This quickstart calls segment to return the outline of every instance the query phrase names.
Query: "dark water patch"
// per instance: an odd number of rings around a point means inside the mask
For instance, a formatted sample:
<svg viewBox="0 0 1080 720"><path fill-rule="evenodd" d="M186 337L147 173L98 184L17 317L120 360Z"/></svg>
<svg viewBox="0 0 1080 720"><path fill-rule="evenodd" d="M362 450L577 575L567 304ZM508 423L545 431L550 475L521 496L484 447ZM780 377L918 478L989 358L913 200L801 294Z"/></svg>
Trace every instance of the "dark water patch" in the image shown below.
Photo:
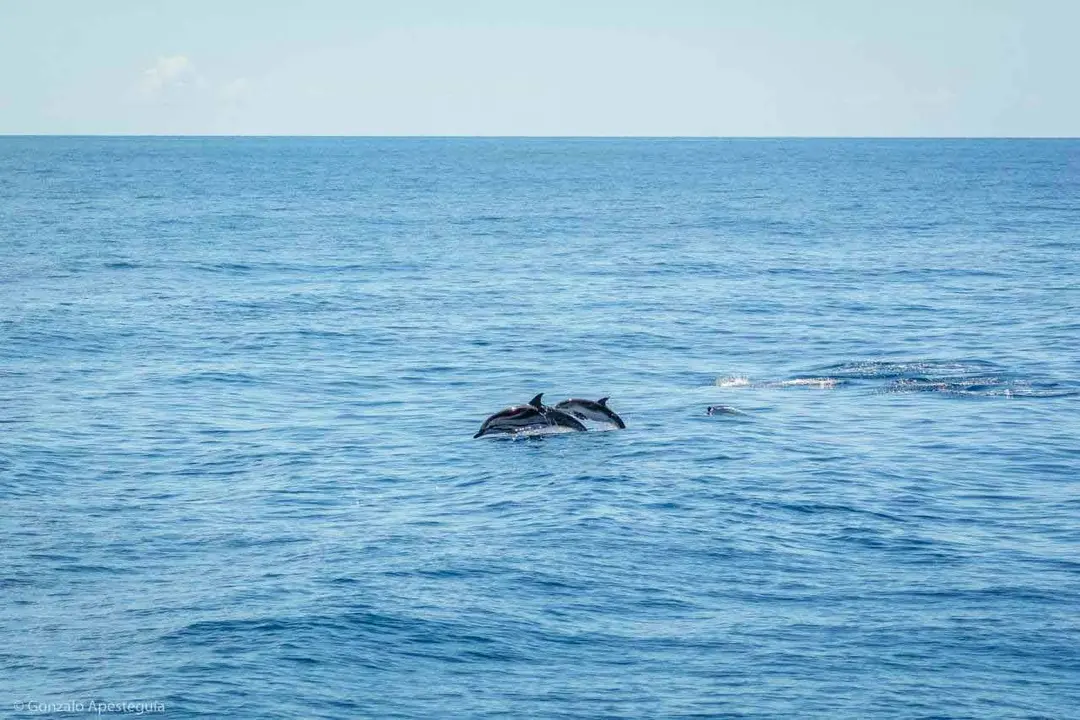
<svg viewBox="0 0 1080 720"><path fill-rule="evenodd" d="M127 568L112 566L77 564L60 564L55 569L59 572L90 575L116 575L135 574L135 570L131 568Z"/></svg>
<svg viewBox="0 0 1080 720"><path fill-rule="evenodd" d="M279 545L288 545L303 544L307 543L310 539L304 536L284 536L272 538L248 537L235 537L222 541L221 546L225 548L235 549L262 548Z"/></svg>
<svg viewBox="0 0 1080 720"><path fill-rule="evenodd" d="M192 218L182 217L158 217L151 220L150 223L153 226L170 228L177 226L183 226L192 227L196 225L196 221Z"/></svg>
<svg viewBox="0 0 1080 720"><path fill-rule="evenodd" d="M219 273L233 275L237 274L246 275L251 273L256 268L252 264L228 262L213 263L197 262L190 265L192 269L202 272L215 274Z"/></svg>
<svg viewBox="0 0 1080 720"><path fill-rule="evenodd" d="M214 224L223 229L228 230L236 230L249 228L260 224L263 220L262 216L250 213L234 213L218 216L213 218Z"/></svg>
<svg viewBox="0 0 1080 720"><path fill-rule="evenodd" d="M268 382L266 378L250 373L239 371L228 371L207 370L203 371L193 371L174 376L168 379L169 383L180 385L196 385L207 384L212 385L216 384L225 385L245 385L260 384Z"/></svg>

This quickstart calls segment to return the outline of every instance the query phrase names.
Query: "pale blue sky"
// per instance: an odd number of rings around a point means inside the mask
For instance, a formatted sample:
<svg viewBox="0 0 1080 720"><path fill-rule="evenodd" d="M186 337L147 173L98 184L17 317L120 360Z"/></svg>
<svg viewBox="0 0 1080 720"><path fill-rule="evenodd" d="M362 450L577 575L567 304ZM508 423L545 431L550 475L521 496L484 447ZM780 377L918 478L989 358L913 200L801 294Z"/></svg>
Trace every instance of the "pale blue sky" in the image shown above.
<svg viewBox="0 0 1080 720"><path fill-rule="evenodd" d="M401 0L397 2L206 0L138 1L0 0L0 133L443 135L970 136L1080 136L1080 0L952 0L893 2L838 0L551 2Z"/></svg>

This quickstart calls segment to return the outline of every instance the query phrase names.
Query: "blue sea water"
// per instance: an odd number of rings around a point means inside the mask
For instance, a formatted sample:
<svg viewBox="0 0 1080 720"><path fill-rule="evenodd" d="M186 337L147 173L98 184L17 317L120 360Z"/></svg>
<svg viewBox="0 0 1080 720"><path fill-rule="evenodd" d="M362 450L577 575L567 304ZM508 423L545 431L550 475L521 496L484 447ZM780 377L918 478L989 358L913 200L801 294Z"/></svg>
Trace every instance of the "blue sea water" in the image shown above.
<svg viewBox="0 0 1080 720"><path fill-rule="evenodd" d="M80 716L76 703L146 703L171 718L1080 717L1080 140L703 140L60 138L6 137L0 149L0 716ZM486 416L543 391L547 399L608 396L628 429L528 439L471 438ZM710 404L739 411L708 417Z"/></svg>

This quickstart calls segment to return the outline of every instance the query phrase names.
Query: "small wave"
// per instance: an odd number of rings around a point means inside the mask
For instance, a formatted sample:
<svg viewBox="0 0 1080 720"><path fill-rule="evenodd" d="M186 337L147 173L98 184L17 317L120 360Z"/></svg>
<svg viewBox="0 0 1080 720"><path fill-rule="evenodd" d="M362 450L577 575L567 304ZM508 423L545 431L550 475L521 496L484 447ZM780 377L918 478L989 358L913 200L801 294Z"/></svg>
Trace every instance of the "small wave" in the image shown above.
<svg viewBox="0 0 1080 720"><path fill-rule="evenodd" d="M191 266L198 271L213 273L223 273L227 274L236 273L248 273L254 269L251 265L240 263L233 263L225 262L223 263L195 263Z"/></svg>
<svg viewBox="0 0 1080 720"><path fill-rule="evenodd" d="M241 384L252 384L260 382L261 378L253 374L242 372L233 372L210 370L204 371L190 371L170 378L171 382L181 385L208 383Z"/></svg>
<svg viewBox="0 0 1080 720"><path fill-rule="evenodd" d="M748 377L742 376L730 376L726 377L718 377L715 382L716 386L725 388L736 387L749 387L751 383Z"/></svg>

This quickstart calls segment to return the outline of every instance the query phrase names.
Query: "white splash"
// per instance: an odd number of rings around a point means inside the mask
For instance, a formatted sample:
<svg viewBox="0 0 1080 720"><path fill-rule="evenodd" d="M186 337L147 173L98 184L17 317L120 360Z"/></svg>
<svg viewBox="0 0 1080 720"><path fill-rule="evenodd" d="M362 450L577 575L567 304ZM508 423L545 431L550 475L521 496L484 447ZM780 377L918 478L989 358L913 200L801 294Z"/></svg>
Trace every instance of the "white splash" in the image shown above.
<svg viewBox="0 0 1080 720"><path fill-rule="evenodd" d="M798 378L790 380L786 380L776 383L776 387L807 387L821 389L833 389L839 384L836 378Z"/></svg>

